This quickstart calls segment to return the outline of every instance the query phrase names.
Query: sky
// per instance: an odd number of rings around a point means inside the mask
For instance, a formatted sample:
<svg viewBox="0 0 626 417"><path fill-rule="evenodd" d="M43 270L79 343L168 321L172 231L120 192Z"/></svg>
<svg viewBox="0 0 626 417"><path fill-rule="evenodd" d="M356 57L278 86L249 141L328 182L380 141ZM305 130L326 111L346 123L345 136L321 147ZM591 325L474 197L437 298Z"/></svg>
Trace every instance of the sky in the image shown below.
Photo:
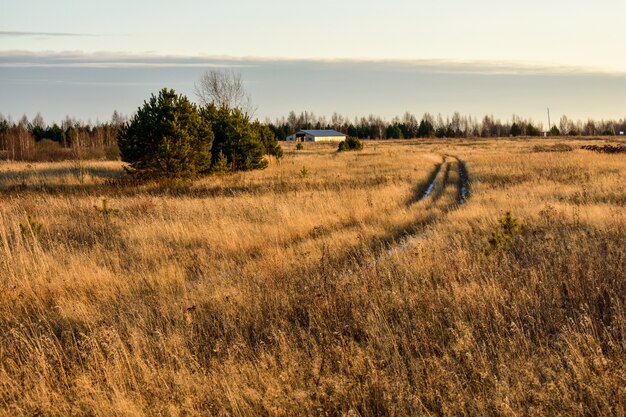
<svg viewBox="0 0 626 417"><path fill-rule="evenodd" d="M543 119L546 106L574 118L618 118L626 116L626 24L626 1L622 0L528 0L523 3L503 0L375 1L371 0L265 1L240 0L118 1L26 1L0 0L0 113L17 117L41 112L46 119L61 120L66 114L83 119L106 120L115 109L130 114L151 94L166 86L192 96L194 83L206 69L228 67L242 73L260 118L281 116L291 110L307 110L323 116L336 111L349 116L375 114L387 117L410 112L493 114L504 119L515 113L523 117Z"/></svg>

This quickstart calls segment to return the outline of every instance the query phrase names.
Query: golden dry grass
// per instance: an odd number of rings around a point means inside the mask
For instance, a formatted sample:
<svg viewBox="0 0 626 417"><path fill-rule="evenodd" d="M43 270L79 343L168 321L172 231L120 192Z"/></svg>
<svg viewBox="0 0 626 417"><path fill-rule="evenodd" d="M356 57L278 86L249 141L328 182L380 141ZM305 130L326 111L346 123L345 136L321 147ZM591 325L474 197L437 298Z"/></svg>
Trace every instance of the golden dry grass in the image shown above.
<svg viewBox="0 0 626 417"><path fill-rule="evenodd" d="M288 147L285 159L263 171L177 184L120 185L114 179L121 174L121 164L93 162L82 180L72 164L0 164L0 331L0 412L7 415L620 415L626 414L626 299L625 157L578 150L585 140L481 140L369 142L363 152L336 154L332 145L308 145L303 152ZM505 210L510 210L525 226L524 235L514 238L510 251L485 253L488 236ZM460 160L468 170L472 195L459 206ZM572 152L536 152L545 143L570 143ZM36 236L27 229L27 214L44 225ZM104 198L118 213L108 216L97 210ZM428 198L420 199L436 171L435 186Z"/></svg>

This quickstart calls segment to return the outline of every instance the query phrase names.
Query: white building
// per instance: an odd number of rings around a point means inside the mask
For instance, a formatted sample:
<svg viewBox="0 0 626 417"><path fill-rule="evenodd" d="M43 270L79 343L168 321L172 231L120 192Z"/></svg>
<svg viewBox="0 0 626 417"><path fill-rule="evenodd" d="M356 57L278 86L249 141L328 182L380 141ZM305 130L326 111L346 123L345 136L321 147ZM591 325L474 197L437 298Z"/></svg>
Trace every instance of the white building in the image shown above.
<svg viewBox="0 0 626 417"><path fill-rule="evenodd" d="M346 135L342 133L335 130L301 130L296 133L291 135L286 138L287 141L306 142L340 142L346 139Z"/></svg>

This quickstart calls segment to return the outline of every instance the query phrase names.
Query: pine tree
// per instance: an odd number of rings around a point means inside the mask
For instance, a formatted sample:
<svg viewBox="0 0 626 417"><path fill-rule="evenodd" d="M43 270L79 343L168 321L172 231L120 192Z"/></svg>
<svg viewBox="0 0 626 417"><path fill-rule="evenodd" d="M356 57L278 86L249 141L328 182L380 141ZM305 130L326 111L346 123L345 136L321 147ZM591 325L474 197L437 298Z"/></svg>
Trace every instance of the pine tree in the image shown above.
<svg viewBox="0 0 626 417"><path fill-rule="evenodd" d="M522 132L521 128L518 124L514 122L511 126L510 131L510 135L513 136L518 136L522 134Z"/></svg>
<svg viewBox="0 0 626 417"><path fill-rule="evenodd" d="M263 125L257 121L252 124L253 129L258 139L263 145L265 150L265 154L274 156L278 159L282 158L283 154L283 150L278 143L278 139L275 134L270 127L266 125Z"/></svg>
<svg viewBox="0 0 626 417"><path fill-rule="evenodd" d="M224 152L219 152L217 159L215 162L212 166L212 172L218 175L223 175L231 171L231 167L226 157L223 153Z"/></svg>
<svg viewBox="0 0 626 417"><path fill-rule="evenodd" d="M218 161L220 153L226 156L228 162L232 167L233 171L244 170L263 169L267 167L268 163L264 157L266 150L263 144L254 130L247 116L238 109L233 109L223 106L219 109L211 103L201 109L202 118L212 127L215 138L212 151L212 160L214 164Z"/></svg>
<svg viewBox="0 0 626 417"><path fill-rule="evenodd" d="M427 137L431 137L435 135L435 130L432 123L428 120L424 119L422 119L419 125L418 130L418 136L423 138Z"/></svg>
<svg viewBox="0 0 626 417"><path fill-rule="evenodd" d="M129 172L145 177L190 178L209 173L211 163L213 135L210 125L199 114L195 106L185 96L176 94L174 90L162 89L157 96L152 95L121 130L118 136L118 143L123 161L130 163Z"/></svg>

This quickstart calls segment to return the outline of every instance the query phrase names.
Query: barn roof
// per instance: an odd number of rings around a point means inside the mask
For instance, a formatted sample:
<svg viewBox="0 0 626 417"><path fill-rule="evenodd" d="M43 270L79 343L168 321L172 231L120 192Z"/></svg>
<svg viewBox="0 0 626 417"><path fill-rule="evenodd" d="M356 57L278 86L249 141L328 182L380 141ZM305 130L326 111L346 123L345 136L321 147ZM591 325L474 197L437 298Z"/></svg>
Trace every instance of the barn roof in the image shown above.
<svg viewBox="0 0 626 417"><path fill-rule="evenodd" d="M319 137L340 136L346 136L348 135L342 133L335 130L302 130L298 132L298 134L302 132L313 136Z"/></svg>

